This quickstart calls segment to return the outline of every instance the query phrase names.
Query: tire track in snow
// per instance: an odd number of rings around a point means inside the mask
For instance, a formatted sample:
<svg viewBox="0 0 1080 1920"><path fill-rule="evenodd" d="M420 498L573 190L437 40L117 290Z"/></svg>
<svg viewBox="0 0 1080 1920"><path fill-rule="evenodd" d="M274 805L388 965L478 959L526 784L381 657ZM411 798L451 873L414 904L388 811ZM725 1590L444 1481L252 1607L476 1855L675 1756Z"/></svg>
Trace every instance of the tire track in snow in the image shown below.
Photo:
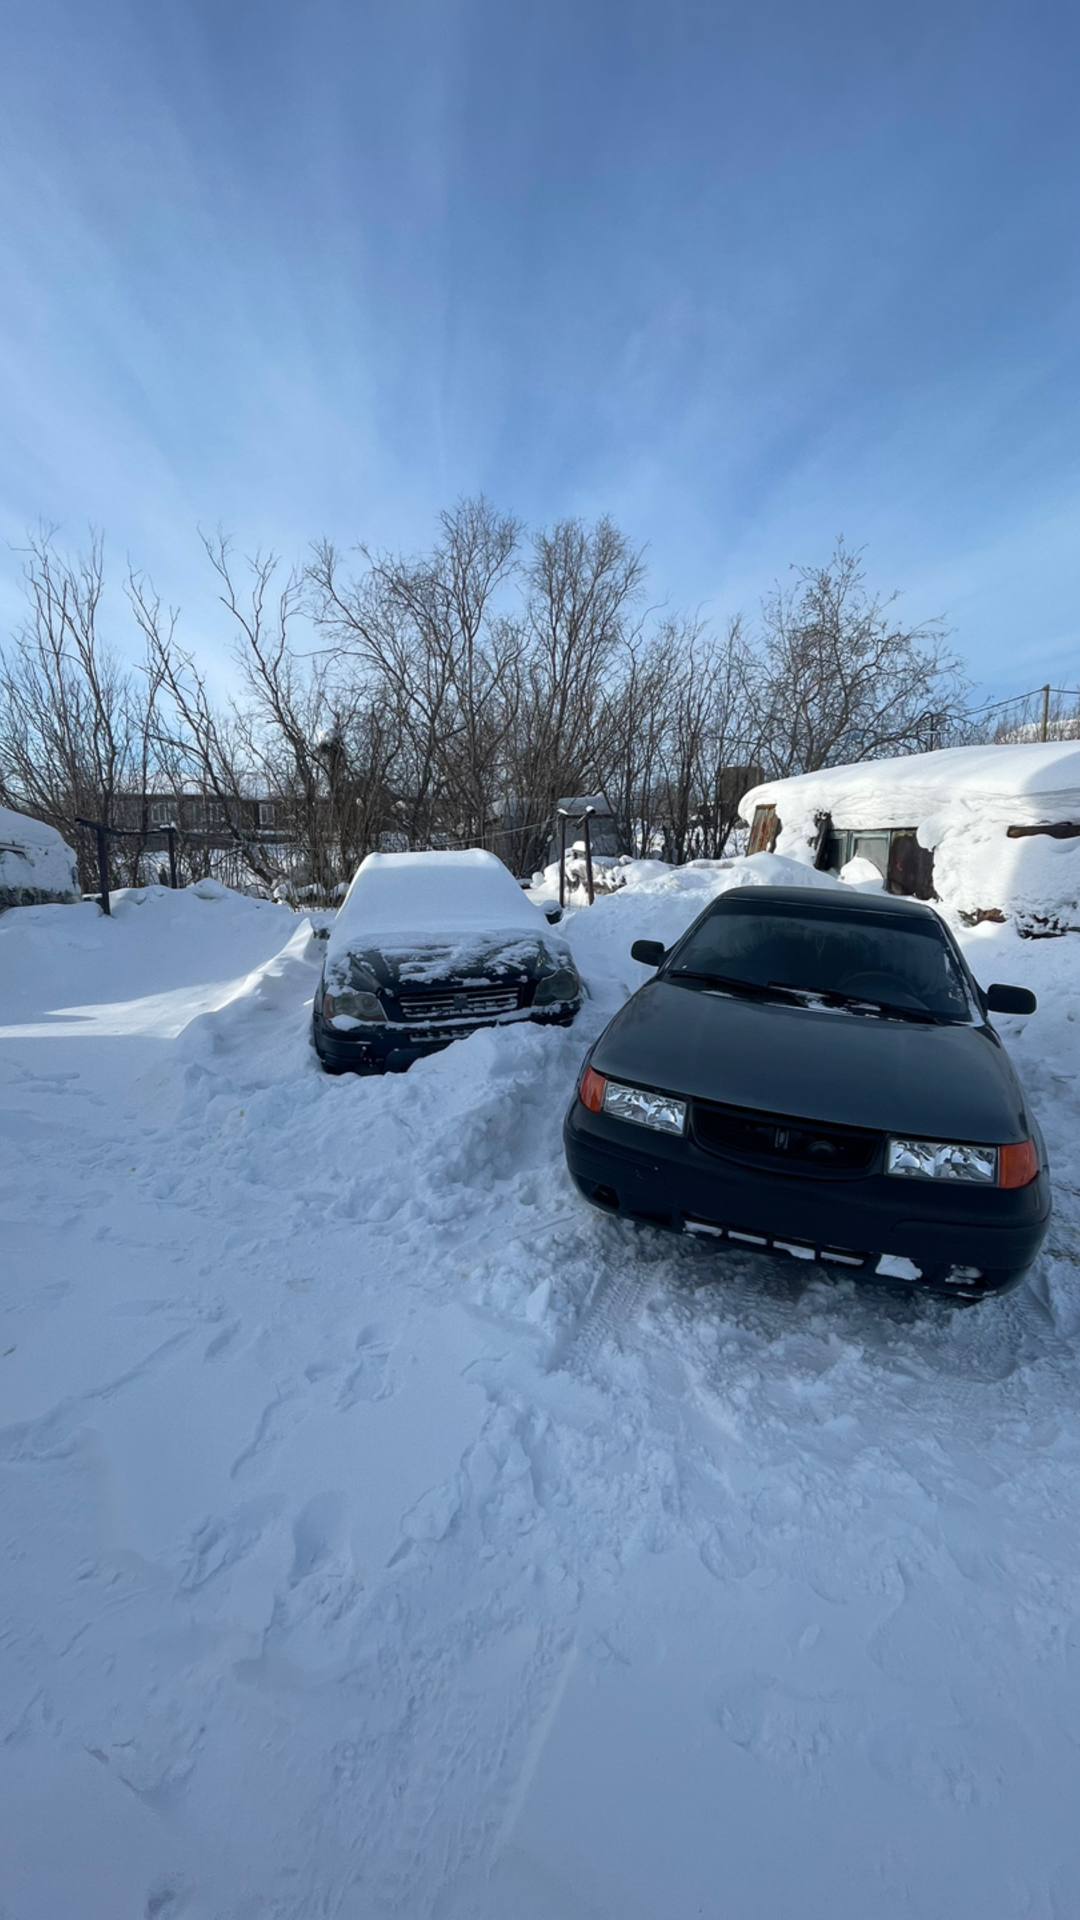
<svg viewBox="0 0 1080 1920"><path fill-rule="evenodd" d="M635 1322L657 1284L656 1273L650 1270L617 1271L599 1273L579 1320L560 1345L552 1362L553 1368L580 1368L588 1365L606 1341L619 1338L623 1330Z"/></svg>

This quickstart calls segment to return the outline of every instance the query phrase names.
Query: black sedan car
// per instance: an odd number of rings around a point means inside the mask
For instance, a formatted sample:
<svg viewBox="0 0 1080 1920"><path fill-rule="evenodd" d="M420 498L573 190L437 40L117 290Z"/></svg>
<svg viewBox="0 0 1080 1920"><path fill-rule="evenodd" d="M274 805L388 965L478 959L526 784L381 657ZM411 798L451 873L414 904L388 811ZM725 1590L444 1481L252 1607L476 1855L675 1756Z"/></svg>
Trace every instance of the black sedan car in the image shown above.
<svg viewBox="0 0 1080 1920"><path fill-rule="evenodd" d="M360 866L330 932L321 979L314 998L312 1040L322 1064L329 1072L399 1070L482 1027L525 1021L568 1024L580 1008L584 989L569 951L499 859L481 849L465 851L370 854Z"/></svg>
<svg viewBox="0 0 1080 1920"><path fill-rule="evenodd" d="M889 1282L921 1286L967 1301L1019 1281L1039 1251L1050 1216L1050 1185L1045 1147L1005 1048L988 1020L989 1012L1032 1013L1035 996L1016 987L979 988L947 926L931 908L906 899L818 887L743 887L716 899L669 951L650 941L635 942L632 957L658 970L614 1018L588 1055L563 1131L569 1169L583 1197L602 1209L744 1248L787 1254Z"/></svg>

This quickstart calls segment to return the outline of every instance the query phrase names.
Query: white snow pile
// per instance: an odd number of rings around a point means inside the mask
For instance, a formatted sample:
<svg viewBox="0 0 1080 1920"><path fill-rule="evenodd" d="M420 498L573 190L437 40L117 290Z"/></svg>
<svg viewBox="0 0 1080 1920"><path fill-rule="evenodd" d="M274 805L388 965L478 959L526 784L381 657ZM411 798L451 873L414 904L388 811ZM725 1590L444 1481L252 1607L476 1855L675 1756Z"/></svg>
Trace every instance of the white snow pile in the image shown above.
<svg viewBox="0 0 1080 1920"><path fill-rule="evenodd" d="M759 785L744 796L740 812L750 822L758 805L774 804L781 822L776 851L809 864L813 861L820 817L828 812L836 829L915 828L920 844L934 851L934 886L947 908L970 916L1001 911L1025 927L1080 928L1080 836L1060 840L1040 834L1009 839L1008 827L1080 821L1080 745L1067 741L960 748L851 765Z"/></svg>
<svg viewBox="0 0 1080 1920"><path fill-rule="evenodd" d="M416 983L445 977L448 971L467 969L471 957L479 958L492 944L503 942L505 964L510 965L534 951L538 939L549 945L546 920L505 866L493 853L473 849L461 851L371 853L360 865L330 931L326 955L327 980L345 982L351 956L370 948L401 960L400 978Z"/></svg>
<svg viewBox="0 0 1080 1920"><path fill-rule="evenodd" d="M75 854L55 828L28 816L0 806L0 908L51 901L67 902L79 898Z"/></svg>
<svg viewBox="0 0 1080 1920"><path fill-rule="evenodd" d="M873 862L861 856L856 856L844 864L838 877L846 886L853 886L864 891L884 891L884 878Z"/></svg>
<svg viewBox="0 0 1080 1920"><path fill-rule="evenodd" d="M215 887L118 894L111 921L92 906L17 909L0 917L0 1531L4 1554L0 1643L0 1912L14 1920L313 1920L693 1920L944 1920L1047 1920L1080 1912L1076 1809L1080 1780L1080 1321L1077 1033L1068 941L1023 942L1011 927L984 925L963 936L978 976L1033 986L1040 1013L1002 1027L1045 1126L1057 1180L1055 1223L1029 1286L966 1314L625 1226L585 1208L565 1176L559 1132L584 1049L644 971L628 958L634 937L673 940L717 890L808 875L781 857L668 870L642 862L623 890L562 922L593 995L573 1028L492 1028L385 1080L323 1077L308 1043L321 947L304 916Z"/></svg>

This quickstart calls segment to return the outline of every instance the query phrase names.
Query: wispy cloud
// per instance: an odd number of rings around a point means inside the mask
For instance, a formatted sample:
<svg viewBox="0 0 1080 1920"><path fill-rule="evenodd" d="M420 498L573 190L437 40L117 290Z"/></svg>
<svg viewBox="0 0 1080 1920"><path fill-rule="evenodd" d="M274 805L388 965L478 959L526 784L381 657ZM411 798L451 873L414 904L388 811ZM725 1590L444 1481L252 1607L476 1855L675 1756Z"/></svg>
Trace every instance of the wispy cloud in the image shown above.
<svg viewBox="0 0 1080 1920"><path fill-rule="evenodd" d="M842 4L743 13L625 0L497 11L475 0L221 8L203 0L178 10L48 0L11 22L0 80L0 534L10 542L37 518L100 524L176 598L200 601L195 524L223 521L245 539L295 551L314 533L413 547L427 537L437 506L480 486L530 519L610 509L650 546L659 593L721 612L753 601L788 561L821 555L838 531L868 545L875 577L905 587L914 617L942 611L986 682L1023 678L1060 670L1075 629L1079 289L1070 210L1079 141L1069 93L1079 29L1062 18L1058 48L1031 34L1013 10L916 7L893 19Z"/></svg>

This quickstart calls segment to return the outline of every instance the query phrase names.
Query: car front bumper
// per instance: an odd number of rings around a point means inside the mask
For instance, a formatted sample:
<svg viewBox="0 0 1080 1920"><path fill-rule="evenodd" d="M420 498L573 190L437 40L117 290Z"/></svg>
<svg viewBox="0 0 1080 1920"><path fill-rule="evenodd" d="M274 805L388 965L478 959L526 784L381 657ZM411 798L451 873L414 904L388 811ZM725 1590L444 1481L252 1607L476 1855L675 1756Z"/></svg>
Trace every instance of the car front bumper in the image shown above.
<svg viewBox="0 0 1080 1920"><path fill-rule="evenodd" d="M419 1024L376 1025L340 1033L315 1016L312 1031L313 1044L322 1064L334 1072L376 1073L406 1070L420 1058L442 1051L453 1043L487 1027L530 1024L569 1026L580 1008L579 1003L522 1009L512 1014L473 1021L460 1020L438 1028Z"/></svg>
<svg viewBox="0 0 1080 1920"><path fill-rule="evenodd" d="M998 1291L1018 1281L1039 1252L1050 1217L1049 1177L1045 1166L1031 1186L1011 1192L898 1180L879 1173L832 1179L754 1168L706 1151L690 1138L663 1136L587 1110L575 1096L563 1128L568 1168L582 1196L601 1209L672 1230L692 1232L743 1251L761 1251L817 1260L836 1272L894 1285L918 1285L956 1296Z"/></svg>

